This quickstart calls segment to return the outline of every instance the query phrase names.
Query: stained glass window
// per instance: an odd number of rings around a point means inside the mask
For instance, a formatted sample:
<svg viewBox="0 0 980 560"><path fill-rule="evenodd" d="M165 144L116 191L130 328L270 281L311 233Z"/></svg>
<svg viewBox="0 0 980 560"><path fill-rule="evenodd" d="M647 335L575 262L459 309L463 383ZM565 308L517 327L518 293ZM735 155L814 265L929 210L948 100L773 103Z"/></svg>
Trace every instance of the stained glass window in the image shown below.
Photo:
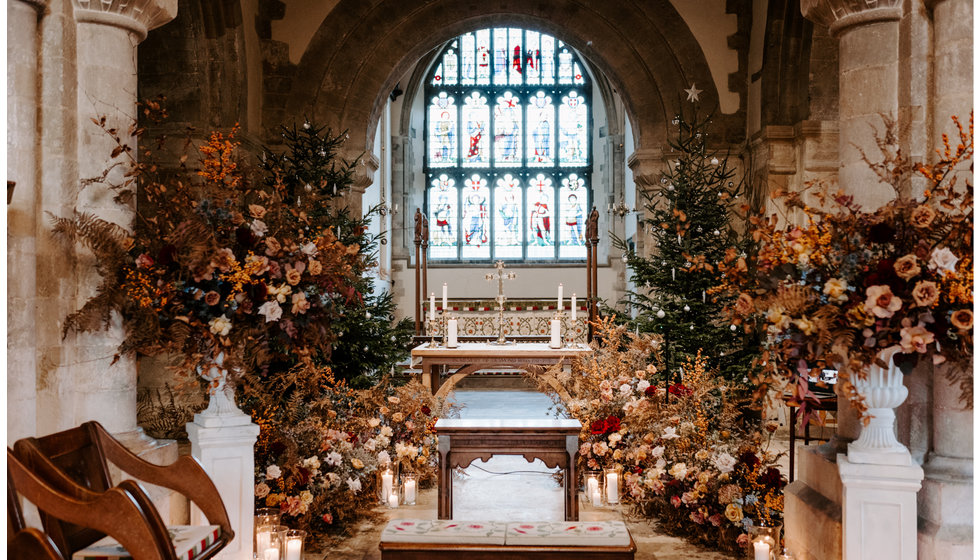
<svg viewBox="0 0 980 560"><path fill-rule="evenodd" d="M430 221L429 260L447 262L504 260L519 261L577 261L586 259L584 240L585 219L591 206L591 85L583 72L584 64L572 48L550 35L518 28L491 28L467 33L448 42L436 57L426 83L426 130L425 171L427 178L426 211Z"/></svg>

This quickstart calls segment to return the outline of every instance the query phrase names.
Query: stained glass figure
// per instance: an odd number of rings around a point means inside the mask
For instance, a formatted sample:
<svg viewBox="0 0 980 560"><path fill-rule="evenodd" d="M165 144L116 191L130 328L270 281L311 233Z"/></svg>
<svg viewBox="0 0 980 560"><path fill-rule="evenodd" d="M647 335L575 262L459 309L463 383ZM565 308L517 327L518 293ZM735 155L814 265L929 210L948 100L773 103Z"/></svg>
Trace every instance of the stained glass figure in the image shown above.
<svg viewBox="0 0 980 560"><path fill-rule="evenodd" d="M507 29L499 28L493 30L494 69L493 76L493 80L494 84L502 85L507 84L508 74L509 51L507 38L508 36Z"/></svg>
<svg viewBox="0 0 980 560"><path fill-rule="evenodd" d="M453 49L449 49L443 57L443 65L445 69L444 80L444 85L455 85L458 81L458 57L456 53Z"/></svg>
<svg viewBox="0 0 980 560"><path fill-rule="evenodd" d="M458 198L454 180L443 174L437 179L432 181L432 186L429 190L428 202L430 230L429 257L433 259L458 259L457 212Z"/></svg>
<svg viewBox="0 0 980 560"><path fill-rule="evenodd" d="M522 40L522 30L518 29L509 29L510 51L512 53L510 69L510 84L515 85L519 85L523 83L523 74L522 61L523 57Z"/></svg>
<svg viewBox="0 0 980 560"><path fill-rule="evenodd" d="M588 205L588 195L584 179L573 173L562 180L562 186L559 191L561 226L560 234L559 259L586 259L585 239L584 235L585 229L586 209Z"/></svg>
<svg viewBox="0 0 980 560"><path fill-rule="evenodd" d="M528 165L536 167L550 166L554 164L554 155L552 150L553 124L555 117L555 111L550 96L545 95L545 91L538 91L529 103L527 114L528 138Z"/></svg>
<svg viewBox="0 0 980 560"><path fill-rule="evenodd" d="M586 105L576 91L571 91L568 95L562 98L559 108L559 161L562 166L575 166L587 164L588 160L586 150L588 143L588 113Z"/></svg>
<svg viewBox="0 0 980 560"><path fill-rule="evenodd" d="M494 192L494 259L519 259L523 257L522 198L522 191L520 187L520 180L507 173L503 178L497 180Z"/></svg>
<svg viewBox="0 0 980 560"><path fill-rule="evenodd" d="M554 63L555 53L555 39L547 35L541 35L541 73L540 83L544 85L555 84L555 67Z"/></svg>
<svg viewBox="0 0 980 560"><path fill-rule="evenodd" d="M470 96L466 98L462 112L467 134L467 141L463 148L463 167L485 167L489 165L488 137L489 133L489 108L487 104L487 99L477 92L473 92Z"/></svg>
<svg viewBox="0 0 980 560"><path fill-rule="evenodd" d="M474 85L476 74L475 67L475 36L471 33L466 33L461 38L461 57L462 61L461 84L466 85Z"/></svg>
<svg viewBox="0 0 980 560"><path fill-rule="evenodd" d="M522 107L518 98L508 91L502 96L497 98L494 114L494 135L495 165L503 167L519 166L522 162L521 143Z"/></svg>
<svg viewBox="0 0 980 560"><path fill-rule="evenodd" d="M525 54L524 55L524 65L525 83L531 85L535 85L540 83L541 56L540 45L540 34L532 31L527 31Z"/></svg>
<svg viewBox="0 0 980 560"><path fill-rule="evenodd" d="M462 224L463 242L461 258L466 259L478 259L489 258L490 254L489 207L489 190L486 179L477 174L475 174L465 181L466 186L462 194Z"/></svg>
<svg viewBox="0 0 980 560"><path fill-rule="evenodd" d="M490 83L491 62L490 39L490 31L487 29L476 31L476 58L477 84L482 85L486 85Z"/></svg>
<svg viewBox="0 0 980 560"><path fill-rule="evenodd" d="M434 97L429 108L429 167L449 167L457 165L458 161L457 136L457 108L454 104L454 99L441 91L438 96Z"/></svg>
<svg viewBox="0 0 980 560"><path fill-rule="evenodd" d="M539 173L530 183L527 193L528 231L528 238L527 257L534 259L553 259L555 255L553 233L553 202L554 196L551 178Z"/></svg>
<svg viewBox="0 0 980 560"><path fill-rule="evenodd" d="M573 80L573 57L567 48L562 48L558 55L558 84L571 84Z"/></svg>

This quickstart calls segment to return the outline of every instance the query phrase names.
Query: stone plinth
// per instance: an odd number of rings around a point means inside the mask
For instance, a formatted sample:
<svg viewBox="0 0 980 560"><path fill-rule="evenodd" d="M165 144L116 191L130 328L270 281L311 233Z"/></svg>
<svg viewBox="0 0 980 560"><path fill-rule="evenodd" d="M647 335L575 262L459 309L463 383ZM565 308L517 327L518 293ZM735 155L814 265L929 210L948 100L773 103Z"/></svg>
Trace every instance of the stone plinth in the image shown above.
<svg viewBox="0 0 980 560"><path fill-rule="evenodd" d="M251 418L243 413L235 415L209 416L197 413L194 422L187 423L187 429L192 448L192 456L199 460L219 491L235 534L234 540L217 557L224 560L252 560L254 497L254 445L259 433L259 426L251 422ZM204 516L196 506L191 507L191 524L202 524Z"/></svg>
<svg viewBox="0 0 980 560"><path fill-rule="evenodd" d="M797 479L785 488L784 528L785 546L799 560L839 560L842 555L842 489L834 446L823 445L814 448L804 447L798 455L798 470Z"/></svg>
<svg viewBox="0 0 980 560"><path fill-rule="evenodd" d="M919 489L924 472L918 465L888 465L853 463L842 453L837 459L843 490L843 560L887 559L892 560L916 560L916 535L914 529L916 521L916 493Z"/></svg>

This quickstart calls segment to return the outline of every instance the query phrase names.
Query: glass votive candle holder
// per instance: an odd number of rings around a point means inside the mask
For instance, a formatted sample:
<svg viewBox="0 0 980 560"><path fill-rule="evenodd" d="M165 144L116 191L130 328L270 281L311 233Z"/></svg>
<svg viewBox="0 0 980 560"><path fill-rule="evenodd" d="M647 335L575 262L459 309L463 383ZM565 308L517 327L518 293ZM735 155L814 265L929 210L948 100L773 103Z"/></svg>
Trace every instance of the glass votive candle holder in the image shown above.
<svg viewBox="0 0 980 560"><path fill-rule="evenodd" d="M258 560L283 560L283 554L286 534L289 530L287 526L275 525L273 526L263 526L258 530L256 539L257 545L255 555Z"/></svg>
<svg viewBox="0 0 980 560"><path fill-rule="evenodd" d="M590 504L594 507L601 507L603 501L602 496L602 484L601 486L602 474L600 471L591 470L585 472L584 499L586 503Z"/></svg>
<svg viewBox="0 0 980 560"><path fill-rule="evenodd" d="M378 478L379 480L378 489L379 493L378 495L381 505L388 505L390 497L394 490L397 481L396 476L390 467L387 467L383 470L379 470Z"/></svg>
<svg viewBox="0 0 980 560"><path fill-rule="evenodd" d="M395 508L399 507L400 503L400 485L396 484L393 487L391 492L388 497L387 506L390 508Z"/></svg>
<svg viewBox="0 0 980 560"><path fill-rule="evenodd" d="M750 541L749 557L755 560L773 560L780 549L780 535L781 525L767 525L761 523L748 528L748 533Z"/></svg>
<svg viewBox="0 0 980 560"><path fill-rule="evenodd" d="M603 470L603 480L605 484L604 496L606 503L611 505L619 503L619 499L621 487L621 474L619 469L615 468L607 468Z"/></svg>
<svg viewBox="0 0 980 560"><path fill-rule="evenodd" d="M418 497L418 482L416 474L403 474L401 478L402 482L402 505L415 505Z"/></svg>
<svg viewBox="0 0 980 560"><path fill-rule="evenodd" d="M284 539L285 544L284 549L284 556L281 560L302 560L303 548L303 543L307 532L300 530L295 530L291 529L286 532Z"/></svg>

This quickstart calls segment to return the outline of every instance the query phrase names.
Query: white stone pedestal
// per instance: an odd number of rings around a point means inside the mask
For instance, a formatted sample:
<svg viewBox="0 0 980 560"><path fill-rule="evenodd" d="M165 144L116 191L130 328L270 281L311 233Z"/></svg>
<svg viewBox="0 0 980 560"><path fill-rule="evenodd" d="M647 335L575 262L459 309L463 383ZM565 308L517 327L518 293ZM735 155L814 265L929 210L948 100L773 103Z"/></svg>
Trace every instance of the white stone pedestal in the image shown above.
<svg viewBox="0 0 980 560"><path fill-rule="evenodd" d="M197 414L193 422L187 423L187 430L192 446L192 455L199 460L215 484L224 502L236 538L216 557L223 560L252 560L254 496L254 445L259 433L259 426L251 422L251 418L240 411L238 413L212 416ZM191 524L203 523L203 515L198 508L192 506Z"/></svg>
<svg viewBox="0 0 980 560"><path fill-rule="evenodd" d="M893 465L858 463L851 462L845 454L838 454L837 462L843 487L843 560L872 560L876 559L903 560L917 560L916 531L917 513L916 494L920 487L924 472L918 465Z"/></svg>

